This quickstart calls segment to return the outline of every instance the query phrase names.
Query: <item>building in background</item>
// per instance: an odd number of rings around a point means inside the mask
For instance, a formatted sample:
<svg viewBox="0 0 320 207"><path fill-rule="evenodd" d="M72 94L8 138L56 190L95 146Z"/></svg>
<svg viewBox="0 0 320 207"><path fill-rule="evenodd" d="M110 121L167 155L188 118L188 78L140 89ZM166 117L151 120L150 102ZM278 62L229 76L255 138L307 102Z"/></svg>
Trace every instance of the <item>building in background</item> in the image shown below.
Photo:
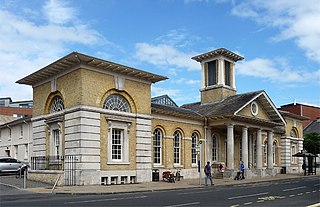
<svg viewBox="0 0 320 207"><path fill-rule="evenodd" d="M320 118L320 107L303 104L295 103L290 103L292 104L282 105L279 109L281 110L290 112L297 115L308 117L311 119L307 120L304 120L303 123L303 128L304 128L311 122L316 120Z"/></svg>
<svg viewBox="0 0 320 207"><path fill-rule="evenodd" d="M27 163L29 163L31 159L32 151L33 134L32 129L32 125L31 118L22 118L18 119L17 119L0 125L0 157L4 157L6 156L15 158Z"/></svg>
<svg viewBox="0 0 320 207"><path fill-rule="evenodd" d="M24 101L19 101L13 102L11 98L10 97L6 97L4 98L0 98L0 115L3 115L16 117L20 118L33 116L32 115L32 110L33 102L32 100Z"/></svg>

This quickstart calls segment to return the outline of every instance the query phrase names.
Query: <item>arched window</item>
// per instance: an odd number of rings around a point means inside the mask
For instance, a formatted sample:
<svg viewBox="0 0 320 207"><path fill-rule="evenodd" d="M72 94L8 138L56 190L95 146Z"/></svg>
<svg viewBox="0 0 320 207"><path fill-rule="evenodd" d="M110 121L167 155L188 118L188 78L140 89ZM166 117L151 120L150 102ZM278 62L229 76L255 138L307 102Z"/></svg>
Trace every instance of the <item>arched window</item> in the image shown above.
<svg viewBox="0 0 320 207"><path fill-rule="evenodd" d="M212 147L212 161L217 161L217 140L216 136L213 136L212 139L212 144L213 142Z"/></svg>
<svg viewBox="0 0 320 207"><path fill-rule="evenodd" d="M125 112L130 112L130 109L128 101L122 96L121 95L113 94L109 96L108 96L105 101L103 107L105 109L120 111Z"/></svg>
<svg viewBox="0 0 320 207"><path fill-rule="evenodd" d="M297 133L295 129L293 128L290 132L290 137L297 138Z"/></svg>
<svg viewBox="0 0 320 207"><path fill-rule="evenodd" d="M192 138L191 136L192 140L192 147L191 151L192 159L192 164L196 164L197 162L197 157L196 146L198 142L198 134L194 132L193 134L192 132Z"/></svg>
<svg viewBox="0 0 320 207"><path fill-rule="evenodd" d="M264 164L266 167L267 163L267 141L265 141L264 144L263 151L264 149L263 154L264 152L264 159L263 157L264 161Z"/></svg>
<svg viewBox="0 0 320 207"><path fill-rule="evenodd" d="M55 96L52 101L50 111L50 113L53 113L58 112L64 110L64 103L61 97L59 96Z"/></svg>
<svg viewBox="0 0 320 207"><path fill-rule="evenodd" d="M180 157L181 141L181 137L182 137L180 132L179 131L175 131L174 134L174 164L180 164Z"/></svg>
<svg viewBox="0 0 320 207"><path fill-rule="evenodd" d="M275 166L276 162L276 141L274 141L273 144L272 148L273 146L273 163Z"/></svg>
<svg viewBox="0 0 320 207"><path fill-rule="evenodd" d="M162 155L161 151L162 145L162 141L163 135L161 130L157 128L157 129L154 130L153 146L154 150L154 164L161 164L162 158L161 160Z"/></svg>

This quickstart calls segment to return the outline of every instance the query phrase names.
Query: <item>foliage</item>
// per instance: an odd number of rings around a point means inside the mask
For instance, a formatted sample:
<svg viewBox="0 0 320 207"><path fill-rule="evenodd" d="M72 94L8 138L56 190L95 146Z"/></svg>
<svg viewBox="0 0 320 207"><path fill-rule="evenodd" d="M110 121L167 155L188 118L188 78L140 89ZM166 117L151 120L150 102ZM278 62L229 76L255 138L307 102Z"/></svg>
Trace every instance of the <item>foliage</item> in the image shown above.
<svg viewBox="0 0 320 207"><path fill-rule="evenodd" d="M320 134L318 133L313 132L311 133L305 134L304 139L304 149L308 151L307 152L314 154L320 154Z"/></svg>

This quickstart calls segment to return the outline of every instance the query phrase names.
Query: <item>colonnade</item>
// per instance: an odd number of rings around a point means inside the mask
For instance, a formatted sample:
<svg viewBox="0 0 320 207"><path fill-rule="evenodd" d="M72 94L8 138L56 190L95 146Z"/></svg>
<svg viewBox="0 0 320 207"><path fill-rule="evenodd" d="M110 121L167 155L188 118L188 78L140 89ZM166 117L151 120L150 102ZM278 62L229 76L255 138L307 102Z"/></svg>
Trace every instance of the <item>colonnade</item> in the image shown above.
<svg viewBox="0 0 320 207"><path fill-rule="evenodd" d="M244 126L242 126L242 133L241 142L242 146L241 150L242 156L242 160L247 168L249 165L249 161L252 160L253 154L252 149L251 149L247 146L252 145L252 140L249 140L248 133L248 127ZM228 124L227 127L227 150L228 154L227 159L227 168L231 170L233 170L235 165L234 160L234 124ZM261 170L263 166L262 147L262 129L257 129L256 132L257 137L255 138L257 139L256 146L256 168L257 170ZM267 148L268 149L267 154L267 168L269 169L273 169L273 131L269 130L267 132L268 145Z"/></svg>

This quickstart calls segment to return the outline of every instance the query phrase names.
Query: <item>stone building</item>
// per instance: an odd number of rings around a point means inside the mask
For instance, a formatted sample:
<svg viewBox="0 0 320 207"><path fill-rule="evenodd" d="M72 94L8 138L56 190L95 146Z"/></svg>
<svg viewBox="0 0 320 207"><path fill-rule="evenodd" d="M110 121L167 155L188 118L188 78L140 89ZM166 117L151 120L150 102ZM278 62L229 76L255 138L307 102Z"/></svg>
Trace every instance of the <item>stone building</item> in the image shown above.
<svg viewBox="0 0 320 207"><path fill-rule="evenodd" d="M54 172L64 176L64 183L77 185L100 184L115 184L139 182L150 182L152 178L152 171L156 169L161 173L166 170L180 170L184 178L196 178L199 156L196 149L202 147L202 161L224 162L226 166L225 177L233 177L239 167L240 159L245 162L247 178L255 176L271 176L281 172L300 172L302 161L290 156L302 149L302 116L281 115L264 90L240 94L236 94L235 63L243 58L236 54L222 48L192 58L200 63L202 81L200 102L185 104L179 107L166 95L151 99L151 84L168 79L165 77L76 52L74 52L16 82L33 86L33 116L32 120L33 136L33 157L50 157L49 161L43 167L33 169L35 178L37 173L45 174L47 169L59 169ZM71 168L68 163L71 158L75 160ZM63 168L53 168L59 165L65 163ZM52 171L46 176L52 176Z"/></svg>

